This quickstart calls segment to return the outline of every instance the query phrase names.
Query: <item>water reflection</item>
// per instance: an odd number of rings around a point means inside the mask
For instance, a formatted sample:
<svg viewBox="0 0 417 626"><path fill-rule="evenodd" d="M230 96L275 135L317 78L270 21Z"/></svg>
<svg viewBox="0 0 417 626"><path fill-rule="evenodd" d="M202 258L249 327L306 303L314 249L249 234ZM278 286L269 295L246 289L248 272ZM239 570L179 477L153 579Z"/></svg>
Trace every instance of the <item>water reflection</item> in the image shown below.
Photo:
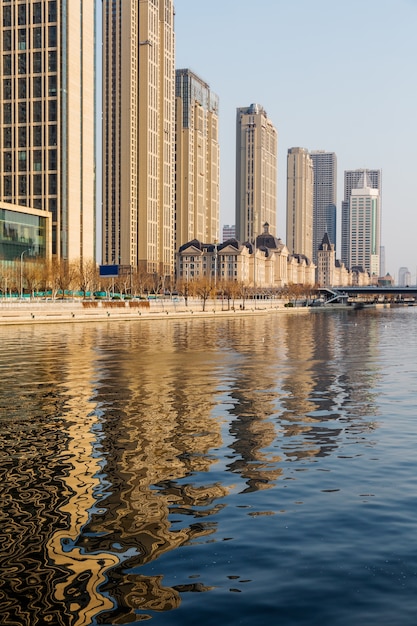
<svg viewBox="0 0 417 626"><path fill-rule="evenodd" d="M275 487L288 471L286 464L334 454L344 441L365 436L374 425L368 418L377 413L374 390L377 381L378 319L368 314L358 323L358 316L317 314L299 317L289 315L223 320L122 324L44 328L1 329L3 384L0 395L2 507L0 519L4 549L0 562L4 586L0 593L1 612L4 624L124 624L151 617L154 611L168 611L180 606L182 592L207 592L213 587L204 581L173 586L165 585L163 573L145 575L145 566L186 545L215 541L220 517L233 490L243 495Z"/></svg>

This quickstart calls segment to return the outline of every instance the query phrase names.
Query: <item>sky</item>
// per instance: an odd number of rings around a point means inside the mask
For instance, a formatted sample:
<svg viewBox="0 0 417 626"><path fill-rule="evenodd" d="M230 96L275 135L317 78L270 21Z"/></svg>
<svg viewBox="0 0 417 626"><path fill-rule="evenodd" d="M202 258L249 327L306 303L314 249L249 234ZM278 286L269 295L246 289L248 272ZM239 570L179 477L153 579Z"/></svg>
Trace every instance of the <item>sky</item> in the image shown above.
<svg viewBox="0 0 417 626"><path fill-rule="evenodd" d="M278 132L278 226L276 235L286 241L286 161L288 148L293 147L336 152L338 166L338 232L337 253L340 252L340 208L343 197L343 174L345 170L364 168L382 170L382 244L385 248L385 270L397 279L399 267L406 266L411 273L413 285L417 283L417 160L415 156L417 144L417 0L209 0L175 0L176 68L189 68L210 85L211 90L219 96L220 190L220 224L235 224L235 168L236 108L256 103L261 104Z"/></svg>

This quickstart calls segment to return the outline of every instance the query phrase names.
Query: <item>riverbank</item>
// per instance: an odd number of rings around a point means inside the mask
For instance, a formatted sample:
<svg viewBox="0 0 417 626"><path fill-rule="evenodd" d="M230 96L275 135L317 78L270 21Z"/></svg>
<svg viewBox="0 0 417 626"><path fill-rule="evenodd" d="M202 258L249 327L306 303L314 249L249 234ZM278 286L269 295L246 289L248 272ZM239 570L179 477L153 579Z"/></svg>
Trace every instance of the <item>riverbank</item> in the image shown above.
<svg viewBox="0 0 417 626"><path fill-rule="evenodd" d="M304 307L284 307L285 302L279 300L235 301L233 306L221 301L207 301L204 312L201 300L188 299L187 305L183 299L176 300L142 301L135 303L115 301L58 301L0 302L0 326L24 324L127 321L173 319L183 319L187 317L201 318L256 315L266 314L271 312L301 314L308 313L311 309Z"/></svg>

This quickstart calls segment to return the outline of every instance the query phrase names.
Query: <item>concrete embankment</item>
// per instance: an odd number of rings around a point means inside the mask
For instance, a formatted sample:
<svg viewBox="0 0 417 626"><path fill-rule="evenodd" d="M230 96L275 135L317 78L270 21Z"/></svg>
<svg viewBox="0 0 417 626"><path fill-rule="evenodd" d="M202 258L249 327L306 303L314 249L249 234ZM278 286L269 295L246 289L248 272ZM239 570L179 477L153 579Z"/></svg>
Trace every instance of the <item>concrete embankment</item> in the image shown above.
<svg viewBox="0 0 417 626"><path fill-rule="evenodd" d="M207 301L204 312L201 300L189 300L187 304L182 300L146 301L133 302L107 301L58 301L48 302L32 300L28 302L0 302L0 326L9 325L43 323L99 322L172 319L222 317L233 316L260 315L275 312L281 312L304 313L309 311L305 308L284 308L284 302L273 300L241 302L235 301L234 306L224 303L212 301Z"/></svg>

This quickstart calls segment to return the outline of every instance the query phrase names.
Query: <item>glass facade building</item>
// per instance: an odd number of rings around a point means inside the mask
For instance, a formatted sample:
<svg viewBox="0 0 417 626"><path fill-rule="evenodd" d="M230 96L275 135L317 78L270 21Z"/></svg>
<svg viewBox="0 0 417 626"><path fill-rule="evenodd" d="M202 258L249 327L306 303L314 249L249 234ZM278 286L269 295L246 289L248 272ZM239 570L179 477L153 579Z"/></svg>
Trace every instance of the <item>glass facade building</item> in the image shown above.
<svg viewBox="0 0 417 626"><path fill-rule="evenodd" d="M0 200L15 205L39 209L52 214L53 254L65 260L95 258L95 0L1 0L0 5Z"/></svg>
<svg viewBox="0 0 417 626"><path fill-rule="evenodd" d="M51 247L51 231L52 217L49 213L38 210L28 209L26 210L21 207L8 206L2 202L0 205L0 263L6 261L16 261L25 252L27 257L46 259L50 257Z"/></svg>

